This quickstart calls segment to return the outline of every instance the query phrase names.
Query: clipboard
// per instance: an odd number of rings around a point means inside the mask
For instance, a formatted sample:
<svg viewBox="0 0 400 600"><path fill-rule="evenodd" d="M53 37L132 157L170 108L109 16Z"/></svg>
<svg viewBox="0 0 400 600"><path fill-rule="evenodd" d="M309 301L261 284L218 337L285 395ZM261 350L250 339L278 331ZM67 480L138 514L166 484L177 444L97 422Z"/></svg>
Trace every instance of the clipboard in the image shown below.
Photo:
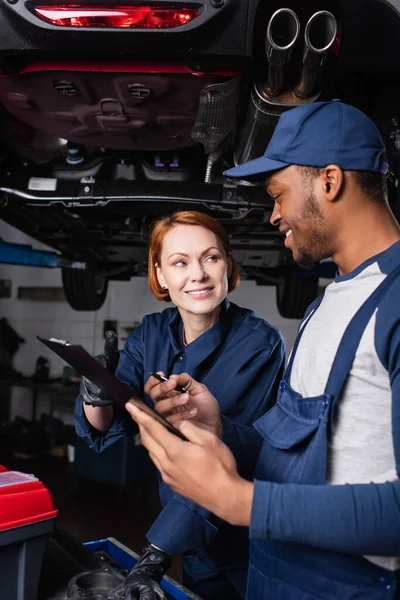
<svg viewBox="0 0 400 600"><path fill-rule="evenodd" d="M36 338L59 356L79 373L92 380L101 384L108 397L123 407L129 401L141 410L155 419L172 433L176 435L182 440L187 441L181 432L172 425L163 417L145 403L144 400L134 395L133 390L117 378L100 363L80 345L73 345L66 341L53 338L47 339L38 336Z"/></svg>

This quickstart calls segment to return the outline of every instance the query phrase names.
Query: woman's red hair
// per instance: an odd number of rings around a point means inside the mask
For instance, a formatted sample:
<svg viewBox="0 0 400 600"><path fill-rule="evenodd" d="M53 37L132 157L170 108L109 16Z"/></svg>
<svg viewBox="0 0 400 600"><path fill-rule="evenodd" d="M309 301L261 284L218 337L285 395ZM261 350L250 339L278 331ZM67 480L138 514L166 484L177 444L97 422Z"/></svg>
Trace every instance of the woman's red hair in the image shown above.
<svg viewBox="0 0 400 600"><path fill-rule="evenodd" d="M228 236L221 224L215 219L207 214L194 211L180 211L161 219L155 222L152 228L149 244L148 267L148 277L150 290L157 299L169 302L170 298L168 290L162 288L158 281L157 275L156 266L161 264L161 255L163 242L167 233L177 225L189 225L202 227L214 233L222 244L227 258L230 258L232 265L231 272L228 278L228 293L232 292L238 286L240 279L239 270L233 258Z"/></svg>

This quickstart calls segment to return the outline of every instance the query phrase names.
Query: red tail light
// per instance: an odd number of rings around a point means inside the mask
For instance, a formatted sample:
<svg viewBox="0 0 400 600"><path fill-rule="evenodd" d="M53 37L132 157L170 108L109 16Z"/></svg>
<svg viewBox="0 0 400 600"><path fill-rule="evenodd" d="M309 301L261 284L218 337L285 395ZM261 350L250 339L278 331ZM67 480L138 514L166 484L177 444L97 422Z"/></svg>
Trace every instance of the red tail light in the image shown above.
<svg viewBox="0 0 400 600"><path fill-rule="evenodd" d="M89 27L147 29L162 29L175 28L188 23L199 15L199 8L176 7L164 7L160 5L110 6L84 6L72 4L65 5L58 5L36 6L34 10L39 17L54 25L72 27Z"/></svg>

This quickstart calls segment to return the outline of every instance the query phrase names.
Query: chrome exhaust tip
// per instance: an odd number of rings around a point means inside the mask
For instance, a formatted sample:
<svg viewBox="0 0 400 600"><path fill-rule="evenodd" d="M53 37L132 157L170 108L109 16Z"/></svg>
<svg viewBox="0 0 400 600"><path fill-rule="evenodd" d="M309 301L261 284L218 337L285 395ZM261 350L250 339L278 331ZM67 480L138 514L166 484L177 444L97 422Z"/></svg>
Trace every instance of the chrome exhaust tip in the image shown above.
<svg viewBox="0 0 400 600"><path fill-rule="evenodd" d="M295 12L287 8L282 8L274 12L268 23L265 41L265 51L269 62L268 79L267 87L270 95L277 95L284 89L284 79L283 66L289 61L292 50L298 38L300 31L300 22Z"/></svg>
<svg viewBox="0 0 400 600"><path fill-rule="evenodd" d="M320 91L318 88L321 76L323 63L336 38L338 28L336 19L333 14L325 10L317 12L311 16L306 25L304 36L304 47L302 72L299 81L294 89L294 95L299 98L304 99L309 98Z"/></svg>
<svg viewBox="0 0 400 600"><path fill-rule="evenodd" d="M337 32L337 21L333 14L325 10L321 10L312 15L306 25L304 37L306 51L309 50L317 54L326 54L332 46L336 38Z"/></svg>
<svg viewBox="0 0 400 600"><path fill-rule="evenodd" d="M271 17L268 23L266 35L266 52L268 59L272 55L288 58L288 55L298 38L300 30L300 22L295 12L287 8L280 8Z"/></svg>

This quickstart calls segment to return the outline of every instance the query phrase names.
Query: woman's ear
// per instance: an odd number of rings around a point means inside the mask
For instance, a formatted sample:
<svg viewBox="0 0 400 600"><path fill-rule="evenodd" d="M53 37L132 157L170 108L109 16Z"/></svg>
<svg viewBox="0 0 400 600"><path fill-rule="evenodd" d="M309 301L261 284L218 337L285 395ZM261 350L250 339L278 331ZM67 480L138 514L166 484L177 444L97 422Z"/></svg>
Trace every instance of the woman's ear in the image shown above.
<svg viewBox="0 0 400 600"><path fill-rule="evenodd" d="M168 289L168 287L164 278L162 274L162 272L158 264L156 263L155 265L157 277L158 282L160 286L164 289Z"/></svg>

